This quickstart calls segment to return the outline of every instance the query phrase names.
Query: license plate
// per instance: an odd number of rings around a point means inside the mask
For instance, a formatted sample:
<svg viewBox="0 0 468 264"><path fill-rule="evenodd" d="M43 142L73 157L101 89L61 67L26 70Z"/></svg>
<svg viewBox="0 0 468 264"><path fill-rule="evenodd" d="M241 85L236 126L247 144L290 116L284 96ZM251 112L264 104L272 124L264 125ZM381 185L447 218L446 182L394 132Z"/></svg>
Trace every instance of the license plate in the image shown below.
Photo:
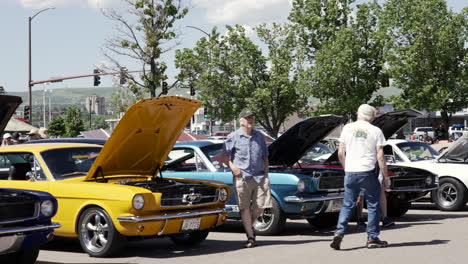
<svg viewBox="0 0 468 264"><path fill-rule="evenodd" d="M193 219L184 219L182 224L181 231L189 231L198 230L200 226L201 220L201 218L195 218Z"/></svg>
<svg viewBox="0 0 468 264"><path fill-rule="evenodd" d="M226 205L226 207L231 209L231 212L238 212L240 211L238 206L236 205Z"/></svg>

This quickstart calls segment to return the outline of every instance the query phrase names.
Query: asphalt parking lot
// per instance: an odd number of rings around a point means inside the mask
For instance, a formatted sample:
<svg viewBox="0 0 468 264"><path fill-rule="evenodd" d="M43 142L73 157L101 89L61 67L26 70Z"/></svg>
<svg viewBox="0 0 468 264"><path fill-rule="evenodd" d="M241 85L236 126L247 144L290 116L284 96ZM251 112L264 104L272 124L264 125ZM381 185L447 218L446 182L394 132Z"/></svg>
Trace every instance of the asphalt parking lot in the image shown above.
<svg viewBox="0 0 468 264"><path fill-rule="evenodd" d="M81 251L78 240L72 239L56 239L44 247L39 256L37 264L80 263L105 263L109 264L126 263L138 264L143 263L244 263L326 263L445 263L466 263L468 258L468 207L459 212L443 212L436 210L433 205L427 203L415 204L406 215L397 219L397 225L392 228L382 230L381 239L390 242L389 248L381 249L365 249L366 233L352 222L349 227L349 234L344 238L341 251L334 251L329 246L334 230L328 229L318 230L313 228L305 221L288 221L286 232L280 236L258 237L258 247L251 249L241 248L245 238L240 222L231 221L226 223L215 232L211 232L207 240L199 246L192 248L177 247L168 238L147 240L129 243L118 257L105 259L91 258Z"/></svg>

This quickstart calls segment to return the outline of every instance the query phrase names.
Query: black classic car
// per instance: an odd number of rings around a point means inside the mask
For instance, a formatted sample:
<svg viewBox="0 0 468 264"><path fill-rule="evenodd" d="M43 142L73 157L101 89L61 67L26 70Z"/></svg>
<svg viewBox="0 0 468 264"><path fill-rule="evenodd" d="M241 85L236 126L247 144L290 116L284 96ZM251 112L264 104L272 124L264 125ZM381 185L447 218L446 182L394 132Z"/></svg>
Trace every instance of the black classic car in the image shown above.
<svg viewBox="0 0 468 264"><path fill-rule="evenodd" d="M35 263L39 252L39 247L51 239L53 230L61 225L55 223L51 223L51 218L56 214L57 208L57 202L55 198L48 193L28 190L0 188L0 263L5 264L12 264L19 263L24 264ZM21 102L21 98L14 96L0 95L0 134L3 132L6 125L16 108ZM13 166L8 166L9 170L3 174L7 177L20 168Z"/></svg>

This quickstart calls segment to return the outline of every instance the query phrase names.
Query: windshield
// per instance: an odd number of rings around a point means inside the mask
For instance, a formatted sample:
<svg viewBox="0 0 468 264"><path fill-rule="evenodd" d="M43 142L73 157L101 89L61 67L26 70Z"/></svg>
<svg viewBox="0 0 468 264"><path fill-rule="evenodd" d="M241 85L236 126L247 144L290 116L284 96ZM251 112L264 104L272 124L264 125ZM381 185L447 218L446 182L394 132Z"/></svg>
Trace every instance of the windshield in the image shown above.
<svg viewBox="0 0 468 264"><path fill-rule="evenodd" d="M318 164L322 163L328 159L333 152L329 147L324 144L320 143L318 143L310 148L299 160L298 162L301 164Z"/></svg>
<svg viewBox="0 0 468 264"><path fill-rule="evenodd" d="M437 151L432 148L429 144L422 142L403 142L405 143L401 143L397 144L397 146L406 156L409 160L414 161L419 161L424 160L435 159L439 154Z"/></svg>
<svg viewBox="0 0 468 264"><path fill-rule="evenodd" d="M211 144L213 145L209 145L202 147L201 146L201 150L214 166L217 170L224 170L227 165L223 163L223 151L222 144Z"/></svg>
<svg viewBox="0 0 468 264"><path fill-rule="evenodd" d="M41 155L50 171L51 171L53 177L57 180L61 180L73 177L85 176L91 167L95 160L101 150L101 147L77 147L73 148L64 148L48 150L41 153Z"/></svg>

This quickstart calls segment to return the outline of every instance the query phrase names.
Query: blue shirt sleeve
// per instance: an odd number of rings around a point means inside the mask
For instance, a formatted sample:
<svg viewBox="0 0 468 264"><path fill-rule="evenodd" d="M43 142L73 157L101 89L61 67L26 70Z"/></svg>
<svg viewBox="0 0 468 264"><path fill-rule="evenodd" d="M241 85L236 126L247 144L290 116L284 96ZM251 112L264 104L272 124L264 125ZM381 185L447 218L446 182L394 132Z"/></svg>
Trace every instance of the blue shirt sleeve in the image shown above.
<svg viewBox="0 0 468 264"><path fill-rule="evenodd" d="M234 146L234 142L232 134L227 137L228 138L224 141L223 146L223 152L228 155L232 156L232 150Z"/></svg>

